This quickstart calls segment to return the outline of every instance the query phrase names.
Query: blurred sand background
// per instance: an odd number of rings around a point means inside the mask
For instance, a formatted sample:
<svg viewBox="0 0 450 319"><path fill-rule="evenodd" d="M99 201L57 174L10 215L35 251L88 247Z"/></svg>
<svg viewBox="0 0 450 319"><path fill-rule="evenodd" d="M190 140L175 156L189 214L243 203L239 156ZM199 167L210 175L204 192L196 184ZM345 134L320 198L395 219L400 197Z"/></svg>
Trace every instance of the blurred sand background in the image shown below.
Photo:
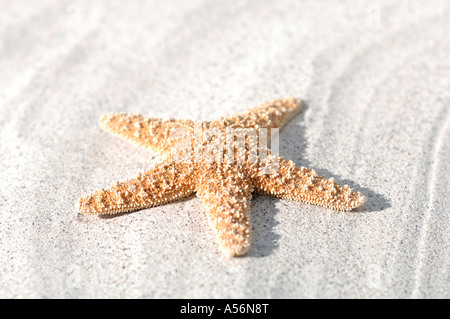
<svg viewBox="0 0 450 319"><path fill-rule="evenodd" d="M450 298L450 37L450 6L448 1L198 1L18 1L0 1L0 298L75 298L132 297L163 298ZM368 204L354 212L340 213L318 207L255 195L252 204L253 246L245 258L226 259L220 253L199 201L193 196L183 201L113 218L79 215L73 206L81 195L139 173L157 161L156 155L102 132L97 121L103 112L127 112L165 118L215 119L285 95L303 99L307 107L281 131L281 154L299 165L311 167L343 184L347 183L368 197Z"/></svg>

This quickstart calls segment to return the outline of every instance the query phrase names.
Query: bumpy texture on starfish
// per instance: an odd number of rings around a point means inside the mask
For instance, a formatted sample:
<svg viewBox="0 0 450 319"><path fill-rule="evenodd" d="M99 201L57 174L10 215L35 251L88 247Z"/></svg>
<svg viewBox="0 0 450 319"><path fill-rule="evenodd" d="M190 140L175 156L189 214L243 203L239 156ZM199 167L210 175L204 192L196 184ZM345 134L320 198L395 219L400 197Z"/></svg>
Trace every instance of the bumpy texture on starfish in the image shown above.
<svg viewBox="0 0 450 319"><path fill-rule="evenodd" d="M304 202L342 211L349 211L365 203L365 197L347 186L339 186L332 177L328 180L319 176L314 170L297 166L292 162L277 156L278 164L277 169L269 174L263 169L267 167L267 160L275 157L263 144L245 135L245 146L242 150L237 149L235 139L228 139L224 149L217 148L217 141L225 141L230 129L239 130L253 129L256 133L267 134L263 129L280 128L301 109L301 101L293 98L285 98L260 105L243 114L225 118L210 122L195 122L187 120L168 120L150 119L137 115L117 114L105 114L100 121L101 126L107 131L164 155L166 160L134 178L113 184L110 188L99 190L88 196L81 198L78 204L79 212L87 214L112 214L137 210L164 204L187 196L194 192L202 200L211 225L217 236L220 247L225 254L231 256L243 255L248 251L250 244L250 202L253 192L276 197ZM207 150L212 145L216 153L213 161L209 156L195 156L198 150ZM260 157L250 160L250 154L256 146L260 155L267 152L268 156L263 161ZM215 129L217 134L206 138L198 135L199 127L201 131ZM230 147L235 151L231 158L223 156ZM181 141L185 141L188 136L188 146L180 150L179 146ZM183 134L173 134L173 130L182 130Z"/></svg>

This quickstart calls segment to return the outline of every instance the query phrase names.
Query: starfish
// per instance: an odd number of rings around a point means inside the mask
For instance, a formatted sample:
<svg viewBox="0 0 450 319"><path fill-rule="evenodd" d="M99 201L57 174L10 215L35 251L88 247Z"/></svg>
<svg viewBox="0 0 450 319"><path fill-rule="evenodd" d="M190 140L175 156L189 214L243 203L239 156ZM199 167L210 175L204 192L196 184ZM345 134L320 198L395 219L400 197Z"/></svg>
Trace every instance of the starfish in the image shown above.
<svg viewBox="0 0 450 319"><path fill-rule="evenodd" d="M122 113L104 114L100 120L100 124L106 131L150 149L166 157L162 162L133 178L114 184L106 189L102 189L80 199L78 203L78 210L85 214L113 214L134 211L171 202L188 196L194 192L201 199L211 226L214 230L220 247L224 254L230 256L244 255L249 249L251 236L250 213L250 203L253 192L279 198L305 202L341 211L349 211L365 203L365 198L360 192L356 192L346 185L340 187L333 178L329 179L318 175L314 170L303 167L298 167L291 161L286 160L272 152L264 143L272 132L281 127L302 109L302 101L294 98L285 98L263 104L253 108L242 114L221 118L215 121L163 120ZM259 134L259 140L253 137ZM244 139L239 140L243 133ZM238 143L236 139L245 143ZM205 136L207 130L210 134ZM277 168L271 170L267 167Z"/></svg>

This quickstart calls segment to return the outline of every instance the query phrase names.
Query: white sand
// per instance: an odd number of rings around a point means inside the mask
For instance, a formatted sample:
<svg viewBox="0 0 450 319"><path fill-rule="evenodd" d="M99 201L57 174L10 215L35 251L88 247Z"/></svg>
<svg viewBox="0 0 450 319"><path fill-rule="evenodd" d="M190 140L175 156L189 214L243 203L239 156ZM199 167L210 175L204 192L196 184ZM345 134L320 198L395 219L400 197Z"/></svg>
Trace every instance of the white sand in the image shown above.
<svg viewBox="0 0 450 319"><path fill-rule="evenodd" d="M448 1L240 1L177 1L141 1L125 5L123 1L1 1L0 12L0 297L174 297L301 298L305 297L370 298L450 297L450 39L450 10ZM180 202L112 218L79 215L73 206L79 196L149 168L157 159L154 154L102 132L97 121L102 112L122 111L155 117L209 119L241 111L262 102L288 95L304 99L308 105L282 132L281 153L296 162L348 184L367 195L368 203L356 212L340 213L296 202L254 196L252 210L254 243L247 257L229 260L221 256L199 201L194 196Z"/></svg>

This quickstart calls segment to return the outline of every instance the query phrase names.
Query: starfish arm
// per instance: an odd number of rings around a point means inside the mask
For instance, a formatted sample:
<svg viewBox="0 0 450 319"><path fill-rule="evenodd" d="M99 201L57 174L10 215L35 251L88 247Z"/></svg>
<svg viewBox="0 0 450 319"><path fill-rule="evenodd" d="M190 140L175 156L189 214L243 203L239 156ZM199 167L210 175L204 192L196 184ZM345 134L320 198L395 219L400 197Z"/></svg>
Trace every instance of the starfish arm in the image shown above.
<svg viewBox="0 0 450 319"><path fill-rule="evenodd" d="M301 167L296 167L292 161L286 161L280 158L279 167L277 173L269 175L262 174L261 172L257 172L255 176L255 188L257 192L265 195L304 202L342 211L349 211L364 204L366 199L360 192L356 192L347 186L341 186L337 184L333 178L327 180L323 177L320 177L314 170Z"/></svg>
<svg viewBox="0 0 450 319"><path fill-rule="evenodd" d="M201 200L207 212L209 221L216 234L220 247L224 254L230 257L245 254L249 248L250 244L250 202L252 195L252 187L250 182L244 178L242 172L231 171L223 167L221 168L205 168L200 175L197 188L197 195Z"/></svg>
<svg viewBox="0 0 450 319"><path fill-rule="evenodd" d="M122 113L109 113L103 115L100 120L101 127L106 131L113 134L142 146L149 148L163 155L168 155L174 147L184 142L186 137L190 135L193 129L193 122L189 120L178 120L174 119L165 121L158 119L146 118L139 115L133 115Z"/></svg>
<svg viewBox="0 0 450 319"><path fill-rule="evenodd" d="M193 174L194 170L191 164L162 163L134 178L113 184L110 188L98 190L90 195L81 198L78 203L78 209L81 213L88 214L113 214L132 211L160 205L185 197L191 194L194 190Z"/></svg>
<svg viewBox="0 0 450 319"><path fill-rule="evenodd" d="M214 125L224 127L232 125L235 125L239 127L250 128L281 128L294 116L301 110L302 104L301 100L291 97L282 99L278 99L258 106L250 109L244 113L220 119L213 123Z"/></svg>

